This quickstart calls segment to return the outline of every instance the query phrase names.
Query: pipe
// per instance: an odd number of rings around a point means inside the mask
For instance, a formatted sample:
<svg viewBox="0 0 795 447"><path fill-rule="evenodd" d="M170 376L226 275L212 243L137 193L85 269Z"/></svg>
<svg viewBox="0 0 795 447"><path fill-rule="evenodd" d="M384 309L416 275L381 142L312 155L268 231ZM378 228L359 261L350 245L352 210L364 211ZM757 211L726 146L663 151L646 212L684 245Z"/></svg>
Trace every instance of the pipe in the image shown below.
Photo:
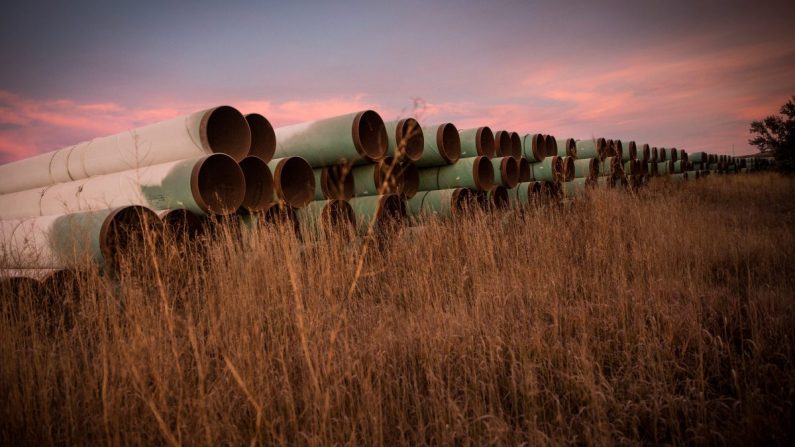
<svg viewBox="0 0 795 447"><path fill-rule="evenodd" d="M576 170L575 165L575 159L570 156L566 156L561 158L561 175L558 181L570 181L574 179Z"/></svg>
<svg viewBox="0 0 795 447"><path fill-rule="evenodd" d="M388 157L378 163L355 167L351 172L354 182L354 196L358 197L392 193L413 196L417 191L419 184L419 175L416 167L412 162L398 163L393 157Z"/></svg>
<svg viewBox="0 0 795 447"><path fill-rule="evenodd" d="M618 163L620 163L618 158L613 156L609 156L604 159L600 165L600 169L599 176L615 176L618 171Z"/></svg>
<svg viewBox="0 0 795 447"><path fill-rule="evenodd" d="M511 137L511 132L504 130L499 130L494 133L495 145L495 157L511 156L513 152Z"/></svg>
<svg viewBox="0 0 795 447"><path fill-rule="evenodd" d="M669 177L670 181L674 183L678 183L685 182L688 180L688 175L685 171L684 173L679 173L671 174Z"/></svg>
<svg viewBox="0 0 795 447"><path fill-rule="evenodd" d="M637 146L634 140L627 143L627 150L623 151L621 159L623 162L632 161L637 159ZM617 143L620 144L620 141Z"/></svg>
<svg viewBox="0 0 795 447"><path fill-rule="evenodd" d="M697 180L701 177L700 172L701 171L693 170L692 170L684 172L687 174L688 179L692 179Z"/></svg>
<svg viewBox="0 0 795 447"><path fill-rule="evenodd" d="M576 159L578 157L577 150L576 141L571 138L564 139L556 139L557 152L556 155L561 156L567 156L572 157Z"/></svg>
<svg viewBox="0 0 795 447"><path fill-rule="evenodd" d="M336 199L330 199L310 202L306 207L296 210L295 215L299 224L305 229L318 238L328 237L332 232L342 230L355 229L356 221L353 209L347 201Z"/></svg>
<svg viewBox="0 0 795 447"><path fill-rule="evenodd" d="M410 216L416 218L426 218L432 216L436 216L444 218L451 218L460 215L466 211L471 204L474 196L472 190L465 188L453 188L440 190L424 191L415 196L407 201L407 211Z"/></svg>
<svg viewBox="0 0 795 447"><path fill-rule="evenodd" d="M617 157L619 160L623 159L624 148L621 140L617 139L615 140L610 140L610 152L609 156Z"/></svg>
<svg viewBox="0 0 795 447"><path fill-rule="evenodd" d="M127 206L118 208L68 214L47 216L25 219L0 221L0 246L5 257L3 264L11 268L31 269L66 268L78 265L89 259L101 266L113 266L119 255L123 255L130 248L144 242L148 231L160 231L162 225L157 215L146 207L138 206Z"/></svg>
<svg viewBox="0 0 795 447"><path fill-rule="evenodd" d="M576 140L576 146L578 157L583 158L597 158L602 161L607 155L607 143L605 139L600 137L601 138L597 138L586 140Z"/></svg>
<svg viewBox="0 0 795 447"><path fill-rule="evenodd" d="M640 146L640 151L639 158L640 158L642 162L646 163L647 162L651 159L651 150L649 145L645 143Z"/></svg>
<svg viewBox="0 0 795 447"><path fill-rule="evenodd" d="M669 158L668 149L664 148L659 148L658 153L658 162L661 162L668 161Z"/></svg>
<svg viewBox="0 0 795 447"><path fill-rule="evenodd" d="M522 146L522 140L520 136L517 132L510 132L511 151L510 155L514 158L518 159L522 158L523 151Z"/></svg>
<svg viewBox="0 0 795 447"><path fill-rule="evenodd" d="M527 159L523 157L519 161L519 182L521 183L528 182L532 181L532 169L530 163Z"/></svg>
<svg viewBox="0 0 795 447"><path fill-rule="evenodd" d="M245 192L243 200L238 210L244 213L264 210L273 200L274 194L274 188L273 177L267 164L264 160L256 156L248 156L242 160L239 164L245 180Z"/></svg>
<svg viewBox="0 0 795 447"><path fill-rule="evenodd" d="M650 161L655 163L659 161L664 161L659 158L658 149L659 148L653 147L651 149L651 157Z"/></svg>
<svg viewBox="0 0 795 447"><path fill-rule="evenodd" d="M240 166L226 154L212 154L200 158L166 163L133 170L93 177L47 187L7 194L0 196L0 219L12 219L61 214L133 205L139 205L157 209L186 208L198 214L226 214L236 211L245 197L245 180Z"/></svg>
<svg viewBox="0 0 795 447"><path fill-rule="evenodd" d="M676 148L672 148L667 150L667 159L672 161L675 162L679 160L679 152Z"/></svg>
<svg viewBox="0 0 795 447"><path fill-rule="evenodd" d="M562 167L561 159L557 156L550 156L552 157L547 157L542 161L530 164L534 181L547 181L554 182L561 177Z"/></svg>
<svg viewBox="0 0 795 447"><path fill-rule="evenodd" d="M492 211L500 209L507 209L510 205L510 201L508 191L505 187L497 186L488 191L474 191L474 198L484 211Z"/></svg>
<svg viewBox="0 0 795 447"><path fill-rule="evenodd" d="M555 200L559 198L561 194L560 188L560 184L557 182L547 181L543 181L541 189L542 195L551 200Z"/></svg>
<svg viewBox="0 0 795 447"><path fill-rule="evenodd" d="M687 169L687 162L683 160L678 160L674 162L673 163L673 172L676 173L681 173L686 171Z"/></svg>
<svg viewBox="0 0 795 447"><path fill-rule="evenodd" d="M587 177L580 177L572 180L561 183L561 193L564 198L573 198L586 192L588 188L592 186L592 180Z"/></svg>
<svg viewBox="0 0 795 447"><path fill-rule="evenodd" d="M492 159L495 155L495 139L494 135L489 127L479 127L468 129L460 130L459 134L461 146L461 158L468 158L478 156L484 156Z"/></svg>
<svg viewBox="0 0 795 447"><path fill-rule="evenodd" d="M386 194L376 196L356 197L350 200L349 202L353 209L356 219L356 224L357 230L361 233L366 233L372 224L376 230L384 230L388 229L404 220L407 216L406 203L396 194Z"/></svg>
<svg viewBox="0 0 795 447"><path fill-rule="evenodd" d="M541 134L526 134L522 139L522 152L524 157L531 163L540 162L544 160L547 155L547 152L545 144L546 142L544 136Z"/></svg>
<svg viewBox="0 0 795 447"><path fill-rule="evenodd" d="M412 118L407 118L394 121L386 122L385 125L387 131L388 145L387 156L396 157L413 161L419 160L423 154L425 143L423 131L416 119Z"/></svg>
<svg viewBox="0 0 795 447"><path fill-rule="evenodd" d="M0 195L114 173L217 153L227 154L237 161L242 159L249 150L251 135L245 119L236 109L226 106L221 106L110 136L98 138L54 151L0 166Z"/></svg>
<svg viewBox="0 0 795 447"><path fill-rule="evenodd" d="M689 157L687 152L685 150L681 149L680 148L678 155L678 159L687 162L689 161Z"/></svg>
<svg viewBox="0 0 795 447"><path fill-rule="evenodd" d="M516 158L509 156L505 156L491 159L490 161L494 170L494 184L512 188L519 182L519 163Z"/></svg>
<svg viewBox="0 0 795 447"><path fill-rule="evenodd" d="M672 174L674 170L673 161L663 161L657 163L657 171L658 175L665 175Z"/></svg>
<svg viewBox="0 0 795 447"><path fill-rule="evenodd" d="M558 155L558 150L557 141L554 136L550 135L544 135L544 144L546 152L546 156L554 156Z"/></svg>
<svg viewBox="0 0 795 447"><path fill-rule="evenodd" d="M459 134L455 126L451 123L444 123L438 125L421 128L426 136L425 141L424 151L421 158L415 162L418 167L422 168L448 165L456 163L461 157L461 144Z"/></svg>
<svg viewBox="0 0 795 447"><path fill-rule="evenodd" d="M274 130L270 122L262 115L255 113L244 115L249 127L251 135L251 141L249 150L247 156L255 156L260 158L266 163L272 160L275 152L277 142Z"/></svg>
<svg viewBox="0 0 795 447"><path fill-rule="evenodd" d="M185 238L192 240L202 235L205 229L205 221L195 214L185 209L171 209L158 211L156 212L165 229L165 233L178 238Z"/></svg>
<svg viewBox="0 0 795 447"><path fill-rule="evenodd" d="M462 159L454 165L423 169L419 169L419 190L431 190L448 189L462 187L466 187L478 190L490 190L494 185L494 170L489 159L482 156Z"/></svg>
<svg viewBox="0 0 795 447"><path fill-rule="evenodd" d="M585 158L583 159L578 159L574 160L574 178L596 178L600 171L600 163L598 158Z"/></svg>
<svg viewBox="0 0 795 447"><path fill-rule="evenodd" d="M301 157L313 168L333 165L343 162L353 163L378 161L385 157L388 147L388 137L385 125L379 114L371 110L357 112L310 122L301 123L275 129L277 144L275 154L276 158Z"/></svg>
<svg viewBox="0 0 795 447"><path fill-rule="evenodd" d="M395 168L397 174L400 178L398 193L399 194L406 198L411 198L415 196L419 190L419 180L420 182L419 170L414 163L407 161L402 161Z"/></svg>
<svg viewBox="0 0 795 447"><path fill-rule="evenodd" d="M310 164L300 157L294 156L289 157L277 158L268 163L268 166L273 173L274 194L272 202L282 201L289 206L296 208L300 208L306 206L314 197L316 188L315 181L314 172Z"/></svg>
<svg viewBox="0 0 795 447"><path fill-rule="evenodd" d="M508 191L509 195L509 200L512 206L521 208L532 204L537 201L541 192L542 184L541 182L533 181L523 182L516 185L516 187Z"/></svg>
<svg viewBox="0 0 795 447"><path fill-rule="evenodd" d="M314 169L313 174L315 187L314 200L328 200L332 199L347 200L354 196L355 190L354 178L351 172L353 168L348 163L344 162L335 165Z"/></svg>

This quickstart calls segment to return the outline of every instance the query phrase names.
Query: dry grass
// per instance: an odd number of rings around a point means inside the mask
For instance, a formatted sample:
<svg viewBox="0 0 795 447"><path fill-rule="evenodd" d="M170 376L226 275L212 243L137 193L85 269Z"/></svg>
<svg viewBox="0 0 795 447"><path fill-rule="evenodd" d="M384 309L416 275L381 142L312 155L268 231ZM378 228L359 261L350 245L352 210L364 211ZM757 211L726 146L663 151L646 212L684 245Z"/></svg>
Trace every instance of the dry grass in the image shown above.
<svg viewBox="0 0 795 447"><path fill-rule="evenodd" d="M80 302L46 314L27 297L3 297L0 307L0 441L4 444L252 444L533 444L792 444L795 390L795 211L793 178L762 174L711 178L679 187L657 184L635 196L615 191L594 191L587 200L562 209L543 208L525 215L481 215L456 223L434 222L368 251L359 280L351 291L359 248L339 237L302 246L288 232L270 228L239 239L223 227L212 241L184 251L171 244L163 256L140 255L123 267L118 285L89 273Z"/></svg>

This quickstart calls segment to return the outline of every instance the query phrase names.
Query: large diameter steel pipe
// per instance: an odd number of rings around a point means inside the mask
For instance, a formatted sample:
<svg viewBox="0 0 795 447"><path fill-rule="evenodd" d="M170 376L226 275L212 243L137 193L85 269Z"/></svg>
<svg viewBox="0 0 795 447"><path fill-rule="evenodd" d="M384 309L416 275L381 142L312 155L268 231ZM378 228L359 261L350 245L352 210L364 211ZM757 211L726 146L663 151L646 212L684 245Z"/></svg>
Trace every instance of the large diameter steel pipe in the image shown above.
<svg viewBox="0 0 795 447"><path fill-rule="evenodd" d="M251 133L251 141L248 155L257 157L261 159L266 163L273 159L274 154L276 147L276 139L274 130L270 122L262 115L255 113L244 115Z"/></svg>
<svg viewBox="0 0 795 447"><path fill-rule="evenodd" d="M637 146L635 141L628 141L626 150L623 153L621 159L625 162L637 159Z"/></svg>
<svg viewBox="0 0 795 447"><path fill-rule="evenodd" d="M689 161L691 161L695 163L707 163L708 157L708 155L704 152L695 152L691 154L689 154Z"/></svg>
<svg viewBox="0 0 795 447"><path fill-rule="evenodd" d="M595 139L583 140L576 140L577 155L581 158L597 158L602 161L607 155L607 141L603 138L593 138Z"/></svg>
<svg viewBox="0 0 795 447"><path fill-rule="evenodd" d="M532 204L536 202L542 189L542 182L531 181L529 182L523 182L516 185L516 187L508 191L509 195L509 200L512 206L521 208Z"/></svg>
<svg viewBox="0 0 795 447"><path fill-rule="evenodd" d="M120 254L125 253L131 246L144 242L148 231L160 229L161 224L159 218L153 211L141 206L129 206L119 208L79 213L38 217L29 219L0 221L0 246L5 257L4 265L11 268L30 269L58 269L72 267L89 260L101 266L111 266Z"/></svg>
<svg viewBox="0 0 795 447"><path fill-rule="evenodd" d="M461 144L458 131L452 123L445 123L437 125L422 128L425 138L424 140L425 144L422 157L414 163L421 168L448 165L456 163L461 157Z"/></svg>
<svg viewBox="0 0 795 447"><path fill-rule="evenodd" d="M600 169L599 176L612 176L616 175L619 169L620 162L618 157L611 156L605 158L600 164Z"/></svg>
<svg viewBox="0 0 795 447"><path fill-rule="evenodd" d="M391 193L400 194L410 198L417 192L419 185L419 174L415 165L409 161L399 162L390 156L376 163L353 168L351 174L354 180L354 196L359 197Z"/></svg>
<svg viewBox="0 0 795 447"><path fill-rule="evenodd" d="M235 160L224 154L214 154L200 158L166 163L118 173L103 175L26 191L0 195L0 219L24 218L45 215L54 215L132 205L140 205L159 210L175 208L185 208L197 214L228 214L238 209L243 202L246 188L243 172Z"/></svg>
<svg viewBox="0 0 795 447"><path fill-rule="evenodd" d="M387 131L388 143L387 155L393 157L400 159L406 159L410 161L416 161L421 158L424 150L425 143L423 131L416 119L412 118L406 118L395 121L386 122L385 125Z"/></svg>
<svg viewBox="0 0 795 447"><path fill-rule="evenodd" d="M372 225L373 229L381 230L388 229L393 226L402 222L406 218L407 214L405 201L396 194L383 194L385 195L358 197L353 198L349 202L355 214L357 230L361 233L366 233Z"/></svg>
<svg viewBox="0 0 795 447"><path fill-rule="evenodd" d="M197 215L185 209L171 209L169 210L159 210L157 214L161 221L165 231L164 233L180 240L186 239L192 240L204 233L206 220L202 219Z"/></svg>
<svg viewBox="0 0 795 447"><path fill-rule="evenodd" d="M490 160L494 171L494 184L512 188L519 182L519 163L516 158L509 156L505 156L503 157L495 158Z"/></svg>
<svg viewBox="0 0 795 447"><path fill-rule="evenodd" d="M562 168L561 172L560 181L570 181L574 179L576 170L575 165L575 159L570 156L566 156L561 158L561 164Z"/></svg>
<svg viewBox="0 0 795 447"><path fill-rule="evenodd" d="M651 158L651 152L650 147L649 145L644 143L640 147L639 151L638 158L640 158L642 162L647 163Z"/></svg>
<svg viewBox="0 0 795 447"><path fill-rule="evenodd" d="M444 218L451 218L457 216L466 211L473 201L473 192L467 188L454 188L450 189L427 191L423 191L407 201L407 211L410 216L416 218L426 218L432 216L436 216Z"/></svg>
<svg viewBox="0 0 795 447"><path fill-rule="evenodd" d="M575 172L574 174L575 178L596 178L600 171L599 172L600 163L598 158L583 158L574 160L574 164Z"/></svg>
<svg viewBox="0 0 795 447"><path fill-rule="evenodd" d="M572 180L564 182L560 184L562 194L564 198L573 198L582 194L591 186L593 181L589 178L581 177L583 178L576 178Z"/></svg>
<svg viewBox="0 0 795 447"><path fill-rule="evenodd" d="M490 190L494 185L494 169L489 159L482 156L462 159L453 165L424 169L419 169L419 191L459 188L463 187L486 191Z"/></svg>
<svg viewBox="0 0 795 447"><path fill-rule="evenodd" d="M238 211L243 212L253 212L265 210L273 200L274 194L274 189L273 178L266 162L262 159L256 156L248 156L242 160L239 164L245 180L245 192L243 200Z"/></svg>
<svg viewBox="0 0 795 447"><path fill-rule="evenodd" d="M552 155L557 155L562 157L567 156L572 157L576 159L578 156L576 143L574 139L570 138L566 139L556 139L557 153Z"/></svg>
<svg viewBox="0 0 795 447"><path fill-rule="evenodd" d="M332 199L347 200L353 197L355 192L354 178L351 172L353 168L347 163L339 163L339 164L321 168L317 168L313 170L314 175L315 189L314 200L328 200Z"/></svg>
<svg viewBox="0 0 795 447"><path fill-rule="evenodd" d="M243 115L232 107L222 106L114 135L100 138L22 160L0 166L0 194L16 192L103 175L216 153L225 153L237 161L246 156L249 149L251 138L249 128Z"/></svg>
<svg viewBox="0 0 795 447"><path fill-rule="evenodd" d="M547 154L545 137L541 134L526 134L522 139L522 154L529 162L533 163L543 161Z"/></svg>
<svg viewBox="0 0 795 447"><path fill-rule="evenodd" d="M544 143L546 151L546 156L554 156L558 155L558 150L557 141L554 136L550 135L544 135Z"/></svg>
<svg viewBox="0 0 795 447"><path fill-rule="evenodd" d="M511 156L517 159L522 158L523 154L522 137L516 132L510 132L511 152L510 156Z"/></svg>
<svg viewBox="0 0 795 447"><path fill-rule="evenodd" d="M275 129L277 144L275 156L279 158L294 157L301 157L313 168L333 165L343 162L353 163L378 161L385 157L388 147L388 137L385 125L379 114L371 110L367 110L354 113L322 119L317 121L301 123Z"/></svg>
<svg viewBox="0 0 795 447"><path fill-rule="evenodd" d="M532 181L532 169L530 163L527 159L523 157L519 161L519 182L521 183L528 182Z"/></svg>
<svg viewBox="0 0 795 447"><path fill-rule="evenodd" d="M268 163L269 168L273 174L274 196L274 202L280 201L294 208L300 208L305 206L315 197L315 179L314 172L310 165L302 158L296 156L275 159Z"/></svg>
<svg viewBox="0 0 795 447"><path fill-rule="evenodd" d="M676 173L681 173L686 171L687 169L687 162L682 160L678 160L673 163L673 172Z"/></svg>
<svg viewBox="0 0 795 447"><path fill-rule="evenodd" d="M531 163L532 174L535 181L543 181L556 182L560 177L562 170L562 165L560 157L553 156L551 157L547 157L542 161L535 163Z"/></svg>
<svg viewBox="0 0 795 447"><path fill-rule="evenodd" d="M659 152L657 147L653 147L650 149L650 153L651 157L649 161L656 163L656 162L661 161L659 157Z"/></svg>
<svg viewBox="0 0 795 447"><path fill-rule="evenodd" d="M329 236L330 232L355 228L356 222L355 215L352 207L347 201L335 199L310 202L306 207L296 210L295 214L299 224L305 230L316 237L320 238ZM302 234L306 233L302 230Z"/></svg>
<svg viewBox="0 0 795 447"><path fill-rule="evenodd" d="M656 163L657 170L657 174L660 175L666 175L671 174L674 172L673 165L673 161L667 160L669 161L664 161Z"/></svg>
<svg viewBox="0 0 795 447"><path fill-rule="evenodd" d="M489 127L479 127L468 129L460 130L459 133L461 148L461 158L468 158L478 156L484 156L492 159L495 155L495 139L494 135Z"/></svg>
<svg viewBox="0 0 795 447"><path fill-rule="evenodd" d="M513 150L511 138L511 132L504 130L499 130L494 133L495 143L495 157L507 156L511 156Z"/></svg>

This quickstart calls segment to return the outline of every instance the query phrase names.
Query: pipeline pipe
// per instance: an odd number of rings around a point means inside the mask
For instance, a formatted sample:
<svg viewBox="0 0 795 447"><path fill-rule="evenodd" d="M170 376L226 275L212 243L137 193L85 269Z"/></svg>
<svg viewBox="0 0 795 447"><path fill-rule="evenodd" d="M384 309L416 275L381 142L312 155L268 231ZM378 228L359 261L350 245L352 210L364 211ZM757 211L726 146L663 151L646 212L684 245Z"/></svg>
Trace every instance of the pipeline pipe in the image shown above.
<svg viewBox="0 0 795 447"><path fill-rule="evenodd" d="M582 158L574 160L574 174L575 178L596 178L600 171L600 163L598 158Z"/></svg>
<svg viewBox="0 0 795 447"><path fill-rule="evenodd" d="M618 172L619 158L613 156L609 156L604 159L600 165L600 169L599 176L615 176Z"/></svg>
<svg viewBox="0 0 795 447"><path fill-rule="evenodd" d="M492 159L495 155L495 139L494 135L489 127L479 127L468 129L460 130L459 135L461 146L461 158L468 158L478 156L484 156Z"/></svg>
<svg viewBox="0 0 795 447"><path fill-rule="evenodd" d="M529 161L525 158L521 158L519 161L519 182L521 183L528 182L532 181L532 169Z"/></svg>
<svg viewBox="0 0 795 447"><path fill-rule="evenodd" d="M617 157L620 161L623 157L624 149L621 140L608 140L609 144L608 149L608 156Z"/></svg>
<svg viewBox="0 0 795 447"><path fill-rule="evenodd" d="M684 173L675 173L670 175L669 177L670 181L674 183L678 183L685 182L689 180L688 175L685 171Z"/></svg>
<svg viewBox="0 0 795 447"><path fill-rule="evenodd" d="M680 160L675 161L673 164L673 173L681 173L686 171L687 169L687 162L680 159Z"/></svg>
<svg viewBox="0 0 795 447"><path fill-rule="evenodd" d="M429 191L423 191L407 201L407 209L408 215L414 218L426 218L432 216L436 216L444 218L451 218L460 215L466 211L472 202L474 196L472 190L465 188L448 189Z"/></svg>
<svg viewBox="0 0 795 447"><path fill-rule="evenodd" d="M651 150L649 145L644 143L640 147L638 158L639 156L640 160L645 163L651 160Z"/></svg>
<svg viewBox="0 0 795 447"><path fill-rule="evenodd" d="M424 151L421 158L414 163L420 168L431 167L448 165L456 163L461 156L461 146L459 134L455 126L451 123L444 123L435 126L423 127L422 129L425 136L424 143Z"/></svg>
<svg viewBox="0 0 795 447"><path fill-rule="evenodd" d="M316 189L314 172L310 164L300 157L294 156L289 157L277 158L268 163L269 168L273 174L274 194L272 202L275 203L281 201L287 205L296 208L300 208L305 206L314 198Z"/></svg>
<svg viewBox="0 0 795 447"><path fill-rule="evenodd" d="M690 170L685 172L687 175L688 179L692 179L697 180L701 177L700 171L696 170Z"/></svg>
<svg viewBox="0 0 795 447"><path fill-rule="evenodd" d="M392 157L388 157L378 163L355 167L351 173L354 180L354 196L359 197L391 193L400 194L411 197L417 192L419 185L419 175L418 170L412 162L396 162Z"/></svg>
<svg viewBox="0 0 795 447"><path fill-rule="evenodd" d="M522 182L517 184L515 188L508 190L510 204L514 207L524 207L532 204L538 200L542 187L542 182L530 181L528 182Z"/></svg>
<svg viewBox="0 0 795 447"><path fill-rule="evenodd" d="M385 125L387 131L388 145L387 156L396 157L413 161L419 160L423 154L425 143L423 131L416 119L412 118L407 118L394 121L386 122Z"/></svg>
<svg viewBox="0 0 795 447"><path fill-rule="evenodd" d="M517 132L510 132L511 152L510 156L516 158L517 160L521 158L523 154L522 139Z"/></svg>
<svg viewBox="0 0 795 447"><path fill-rule="evenodd" d="M652 147L651 150L651 157L650 161L655 163L659 161L664 161L659 158L660 156L658 150L658 148L654 147Z"/></svg>
<svg viewBox="0 0 795 447"><path fill-rule="evenodd" d="M600 137L601 138L597 138L586 140L576 140L576 146L578 157L583 158L596 158L602 161L607 155L607 143L605 139Z"/></svg>
<svg viewBox="0 0 795 447"><path fill-rule="evenodd" d="M558 150L557 141L554 136L550 135L544 135L544 144L546 152L546 156L554 156L558 155Z"/></svg>
<svg viewBox="0 0 795 447"><path fill-rule="evenodd" d="M242 160L239 164L245 180L245 192L244 197L238 211L243 213L260 211L265 209L273 201L274 191L273 177L267 164L264 160L256 156L248 156Z"/></svg>
<svg viewBox="0 0 795 447"><path fill-rule="evenodd" d="M388 147L388 135L383 121L379 114L371 110L367 110L323 119L317 121L301 123L275 129L277 147L274 156L278 158L301 157L313 168L333 165L343 162L355 163L379 161L385 157Z"/></svg>
<svg viewBox="0 0 795 447"><path fill-rule="evenodd" d="M504 130L499 130L494 133L495 143L495 157L511 156L513 151L511 137L511 132Z"/></svg>
<svg viewBox="0 0 795 447"><path fill-rule="evenodd" d="M510 202L508 190L507 188L501 186L497 186L488 191L474 191L474 199L484 211L493 211L510 207Z"/></svg>
<svg viewBox="0 0 795 447"><path fill-rule="evenodd" d="M321 238L328 237L333 231L344 231L348 229L354 229L356 224L356 218L352 207L346 200L331 199L310 202L306 207L295 210L295 215L298 222L302 229L302 234L311 234L317 238Z"/></svg>
<svg viewBox="0 0 795 447"><path fill-rule="evenodd" d="M148 231L160 231L162 225L157 215L147 208L140 206L128 206L118 208L17 220L8 220L0 221L0 246L5 257L3 264L11 268L28 269L59 269L72 267L80 264L86 260L91 260L101 266L111 267L120 255L136 244L144 242Z"/></svg>
<svg viewBox="0 0 795 447"><path fill-rule="evenodd" d="M449 189L463 187L486 191L491 189L494 185L494 170L489 159L485 157L479 156L470 158L462 159L453 165L423 169L419 169L419 190L430 190Z"/></svg>
<svg viewBox="0 0 795 447"><path fill-rule="evenodd" d="M637 146L634 140L627 143L627 150L622 153L621 159L623 162L632 161L637 159ZM618 141L618 145L622 142Z"/></svg>
<svg viewBox="0 0 795 447"><path fill-rule="evenodd" d="M171 209L169 210L161 210L156 213L163 225L166 234L180 239L184 238L192 240L202 235L205 229L205 221L197 215L185 209Z"/></svg>
<svg viewBox="0 0 795 447"><path fill-rule="evenodd" d="M251 135L245 119L235 108L222 106L110 136L98 138L54 151L0 166L0 194L12 193L101 175L105 175L217 153L227 154L236 161L241 160L249 150Z"/></svg>
<svg viewBox="0 0 795 447"><path fill-rule="evenodd" d="M336 165L313 169L313 174L315 187L314 200L328 200L332 199L347 200L353 197L355 193L355 189L354 178L351 174L353 167L347 163L340 163Z"/></svg>
<svg viewBox="0 0 795 447"><path fill-rule="evenodd" d="M550 157L547 157L542 161L530 164L532 172L533 178L536 181L545 181L554 182L561 177L562 167L561 159L555 155Z"/></svg>
<svg viewBox="0 0 795 447"><path fill-rule="evenodd" d="M509 156L505 156L491 159L490 161L494 170L494 184L504 186L508 188L513 188L519 181L519 163L516 158Z"/></svg>
<svg viewBox="0 0 795 447"><path fill-rule="evenodd" d="M678 159L687 162L689 161L689 157L687 152L685 150L681 149L678 152Z"/></svg>
<svg viewBox="0 0 795 447"><path fill-rule="evenodd" d="M575 163L575 159L570 156L565 156L561 158L561 174L558 180L562 182L574 180L575 176L575 170L576 172Z"/></svg>
<svg viewBox="0 0 795 447"><path fill-rule="evenodd" d="M561 183L561 193L564 198L573 198L586 192L589 187L591 187L592 181L589 177L580 177L572 180Z"/></svg>
<svg viewBox="0 0 795 447"><path fill-rule="evenodd" d="M385 230L403 221L407 215L407 211L405 201L396 194L383 194L385 195L358 197L353 198L349 202L355 214L357 231L361 233L366 233L372 224L376 230Z"/></svg>
<svg viewBox="0 0 795 447"><path fill-rule="evenodd" d="M557 153L552 155L557 155L561 157L566 156L572 157L576 159L578 157L577 150L576 141L571 138L564 139L556 139Z"/></svg>
<svg viewBox="0 0 795 447"><path fill-rule="evenodd" d="M656 165L657 165L657 171L658 175L666 175L674 173L674 168L673 164L674 162L669 160L669 161L658 162Z"/></svg>
<svg viewBox="0 0 795 447"><path fill-rule="evenodd" d="M545 145L546 141L542 134L526 134L522 139L522 151L523 155L531 164L534 163L543 161L547 155L547 150Z"/></svg>
<svg viewBox="0 0 795 447"><path fill-rule="evenodd" d="M13 219L87 211L131 205L140 205L155 209L185 208L198 214L226 214L236 211L243 201L246 189L244 175L239 165L226 154L213 154L195 159L185 160L83 179L36 189L0 195L0 219Z"/></svg>
<svg viewBox="0 0 795 447"><path fill-rule="evenodd" d="M270 122L262 115L255 113L244 115L249 127L251 135L251 141L249 150L247 155L257 157L261 159L266 163L272 160L276 147L276 138L274 130Z"/></svg>

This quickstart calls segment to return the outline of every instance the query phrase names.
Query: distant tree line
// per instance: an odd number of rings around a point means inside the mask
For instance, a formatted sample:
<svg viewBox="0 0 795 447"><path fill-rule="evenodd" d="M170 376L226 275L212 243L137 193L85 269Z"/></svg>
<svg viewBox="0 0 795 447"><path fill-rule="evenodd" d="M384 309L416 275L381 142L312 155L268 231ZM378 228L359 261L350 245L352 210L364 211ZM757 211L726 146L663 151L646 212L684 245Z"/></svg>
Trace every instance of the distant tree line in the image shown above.
<svg viewBox="0 0 795 447"><path fill-rule="evenodd" d="M760 121L756 120L751 123L750 132L752 136L748 144L758 147L761 153L770 154L774 157L780 170L786 172L795 172L795 95L788 102L781 107L778 115L771 115Z"/></svg>

